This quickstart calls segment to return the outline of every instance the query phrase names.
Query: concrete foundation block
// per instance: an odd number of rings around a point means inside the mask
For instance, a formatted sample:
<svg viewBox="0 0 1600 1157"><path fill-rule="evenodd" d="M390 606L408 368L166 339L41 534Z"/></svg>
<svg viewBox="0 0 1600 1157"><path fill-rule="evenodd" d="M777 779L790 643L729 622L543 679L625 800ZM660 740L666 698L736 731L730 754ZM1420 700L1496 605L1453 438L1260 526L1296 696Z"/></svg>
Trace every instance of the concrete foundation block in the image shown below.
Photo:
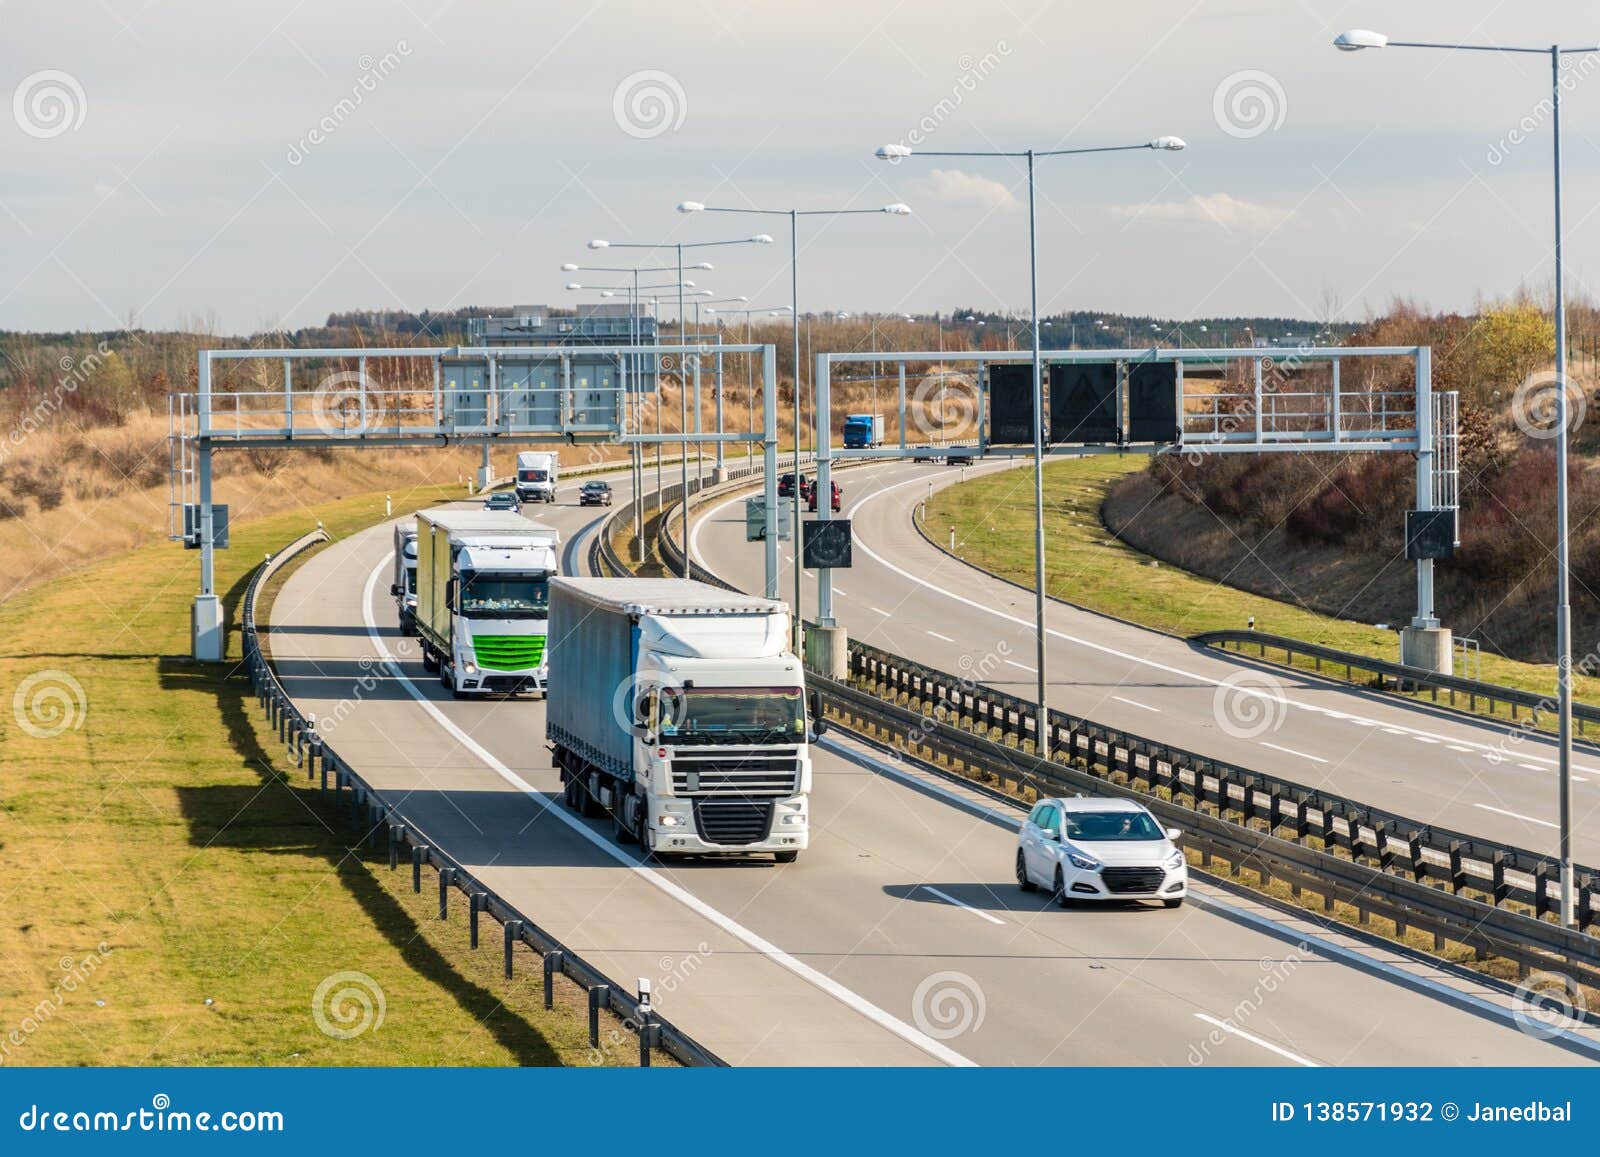
<svg viewBox="0 0 1600 1157"><path fill-rule="evenodd" d="M1401 663L1436 673L1449 675L1453 673L1453 642L1451 629L1439 627L1427 627L1407 626L1401 632Z"/></svg>
<svg viewBox="0 0 1600 1157"><path fill-rule="evenodd" d="M847 678L849 666L848 651L848 637L845 628L808 625L805 629L804 646L804 659L806 668L826 678L842 681Z"/></svg>

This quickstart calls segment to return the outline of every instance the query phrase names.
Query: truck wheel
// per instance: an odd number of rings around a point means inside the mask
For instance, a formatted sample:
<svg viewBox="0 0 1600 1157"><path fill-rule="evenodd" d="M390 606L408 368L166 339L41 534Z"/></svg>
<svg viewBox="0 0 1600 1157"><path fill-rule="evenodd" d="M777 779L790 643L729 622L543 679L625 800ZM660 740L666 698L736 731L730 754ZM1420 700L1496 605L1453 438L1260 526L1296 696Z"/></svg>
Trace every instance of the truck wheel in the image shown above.
<svg viewBox="0 0 1600 1157"><path fill-rule="evenodd" d="M564 783L562 801L567 808L576 810L578 806L578 784L575 777L567 777Z"/></svg>
<svg viewBox="0 0 1600 1157"><path fill-rule="evenodd" d="M800 852L796 850L774 852L775 859L778 864L791 864L797 861Z"/></svg>
<svg viewBox="0 0 1600 1157"><path fill-rule="evenodd" d="M439 663L438 658L425 642L422 647L422 663L424 670L431 673L439 671Z"/></svg>
<svg viewBox="0 0 1600 1157"><path fill-rule="evenodd" d="M588 819L597 818L605 814L605 810L599 802L590 791L587 784L580 782L579 787L579 810L582 817Z"/></svg>
<svg viewBox="0 0 1600 1157"><path fill-rule="evenodd" d="M637 832L629 824L627 814L629 805L636 797L630 795L616 801L613 807L612 813L614 822L614 835L619 844L628 845L638 842Z"/></svg>

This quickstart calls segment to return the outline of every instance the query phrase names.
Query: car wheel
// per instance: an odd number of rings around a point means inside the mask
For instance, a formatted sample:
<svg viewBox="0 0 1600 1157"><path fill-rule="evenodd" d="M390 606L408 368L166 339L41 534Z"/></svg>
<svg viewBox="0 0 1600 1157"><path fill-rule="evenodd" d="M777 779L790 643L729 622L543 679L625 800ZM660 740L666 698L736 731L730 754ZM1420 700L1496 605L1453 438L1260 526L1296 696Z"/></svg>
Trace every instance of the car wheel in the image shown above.
<svg viewBox="0 0 1600 1157"><path fill-rule="evenodd" d="M1017 852L1015 865L1017 882L1020 889L1024 892L1036 892L1037 886L1028 874L1024 852L1019 848Z"/></svg>
<svg viewBox="0 0 1600 1157"><path fill-rule="evenodd" d="M1164 899L1163 903L1166 908L1171 909L1179 908L1183 903L1183 898L1174 898Z"/></svg>
<svg viewBox="0 0 1600 1157"><path fill-rule="evenodd" d="M1058 864L1055 870L1053 883L1054 897L1059 906L1066 908L1070 907L1072 902L1067 893L1062 869Z"/></svg>

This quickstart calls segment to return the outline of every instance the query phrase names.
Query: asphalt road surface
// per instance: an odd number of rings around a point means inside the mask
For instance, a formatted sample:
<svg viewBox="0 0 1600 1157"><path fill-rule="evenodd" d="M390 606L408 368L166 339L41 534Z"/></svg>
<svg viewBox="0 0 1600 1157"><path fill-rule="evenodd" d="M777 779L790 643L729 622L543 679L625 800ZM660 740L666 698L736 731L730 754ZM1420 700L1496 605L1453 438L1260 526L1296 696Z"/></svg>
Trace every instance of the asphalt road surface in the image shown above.
<svg viewBox="0 0 1600 1157"><path fill-rule="evenodd" d="M1056 909L1042 896L1020 894L1011 878L1016 815L832 741L815 754L812 846L793 866L759 862L643 862L611 839L609 821L583 821L562 807L543 732L543 702L454 700L422 668L414 640L399 637L388 591L391 539L387 524L334 543L295 572L271 607L271 650L288 691L341 753L435 842L546 928L622 983L650 976L660 1011L733 1064L1221 1064L1462 1065L1571 1063L1583 1059L1462 1003L1506 1004L1503 994L1378 948L1324 940L1224 891L1198 884L1188 906ZM1009 628L904 578L894 591L874 592L865 569L845 578L852 619L875 601L895 610L864 636L903 651L929 627L953 637L975 629L989 647ZM1185 678L1100 652L1106 669L1082 670L1090 697L1121 688L1164 713L1182 698ZM913 575L937 573L896 524L887 497L865 509L865 539ZM571 483L557 506L529 511L563 530L576 560L602 511L578 509ZM722 548L723 511L712 518L713 563L737 573L744 546ZM915 480L927 471L878 470L884 481ZM898 572L885 564L875 577L885 584Z"/></svg>

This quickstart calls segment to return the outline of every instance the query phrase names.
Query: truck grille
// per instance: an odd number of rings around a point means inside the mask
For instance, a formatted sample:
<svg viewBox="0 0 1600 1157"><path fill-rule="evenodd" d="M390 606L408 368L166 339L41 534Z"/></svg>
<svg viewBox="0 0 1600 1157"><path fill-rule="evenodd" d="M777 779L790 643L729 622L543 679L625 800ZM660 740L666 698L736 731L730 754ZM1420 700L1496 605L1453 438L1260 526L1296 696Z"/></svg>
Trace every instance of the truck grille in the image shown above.
<svg viewBox="0 0 1600 1157"><path fill-rule="evenodd" d="M1114 894L1156 893L1165 879L1165 871L1159 867L1104 867L1100 873L1107 891Z"/></svg>
<svg viewBox="0 0 1600 1157"><path fill-rule="evenodd" d="M769 802L746 800L724 800L696 799L694 803L694 814L698 836L707 843L729 846L742 846L765 841L770 830L773 816L773 804Z"/></svg>
<svg viewBox="0 0 1600 1157"><path fill-rule="evenodd" d="M532 635L500 636L474 636L473 643L475 660L478 666L486 670L521 670L538 667L542 662L545 650L546 635Z"/></svg>
<svg viewBox="0 0 1600 1157"><path fill-rule="evenodd" d="M793 749L765 750L757 748L679 756L671 761L673 789L676 794L694 796L760 796L783 797L795 794L799 787L799 762Z"/></svg>

